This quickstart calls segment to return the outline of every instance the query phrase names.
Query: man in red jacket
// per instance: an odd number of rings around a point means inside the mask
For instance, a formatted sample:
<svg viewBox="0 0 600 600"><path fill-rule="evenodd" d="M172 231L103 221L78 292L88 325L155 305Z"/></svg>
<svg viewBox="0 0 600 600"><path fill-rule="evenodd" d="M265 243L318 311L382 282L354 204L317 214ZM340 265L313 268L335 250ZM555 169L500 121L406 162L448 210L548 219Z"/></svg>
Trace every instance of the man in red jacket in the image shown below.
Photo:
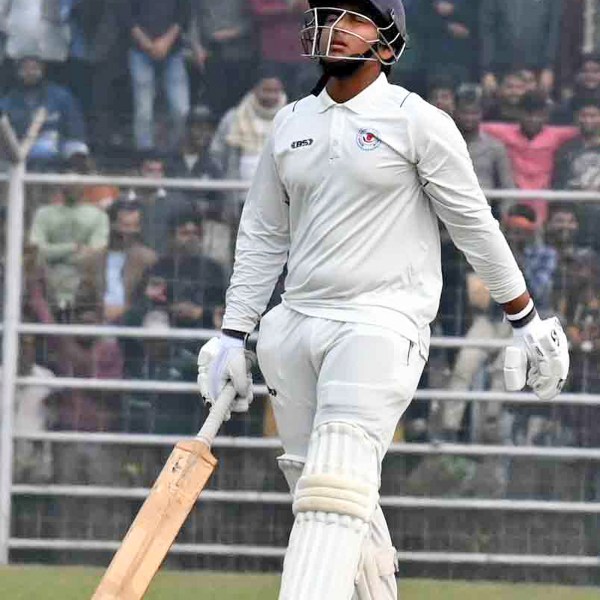
<svg viewBox="0 0 600 600"><path fill-rule="evenodd" d="M279 77L283 82L289 98L294 99L309 92L314 81L318 76L313 64L302 56L302 49L298 33L304 11L308 9L308 0L250 0L251 7L259 27L260 53L262 60L275 68ZM302 85L306 81L308 85Z"/></svg>

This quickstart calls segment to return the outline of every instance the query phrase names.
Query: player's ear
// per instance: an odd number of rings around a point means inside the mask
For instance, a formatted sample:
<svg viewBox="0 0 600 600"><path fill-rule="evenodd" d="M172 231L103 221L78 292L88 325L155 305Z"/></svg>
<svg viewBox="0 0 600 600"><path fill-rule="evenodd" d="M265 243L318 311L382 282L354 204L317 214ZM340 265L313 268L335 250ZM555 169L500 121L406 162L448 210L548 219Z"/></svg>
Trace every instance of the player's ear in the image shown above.
<svg viewBox="0 0 600 600"><path fill-rule="evenodd" d="M377 49L377 53L382 60L386 62L390 62L393 58L393 51L386 45L379 43Z"/></svg>

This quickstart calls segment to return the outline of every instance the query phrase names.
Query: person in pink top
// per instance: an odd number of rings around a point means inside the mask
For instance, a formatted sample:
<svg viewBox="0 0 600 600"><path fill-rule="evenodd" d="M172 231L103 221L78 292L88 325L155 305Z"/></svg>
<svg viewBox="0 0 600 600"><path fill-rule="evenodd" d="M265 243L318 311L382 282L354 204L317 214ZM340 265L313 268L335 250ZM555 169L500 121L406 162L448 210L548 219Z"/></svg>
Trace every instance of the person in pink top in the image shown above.
<svg viewBox="0 0 600 600"><path fill-rule="evenodd" d="M574 127L547 125L550 114L550 108L546 96L538 92L526 93L520 103L521 115L519 123L482 123L482 130L505 144L511 161L515 182L518 188L526 190L541 190L551 188L555 155L560 146L578 135L578 129ZM522 202L534 207L539 224L547 219L547 201L542 199L534 199Z"/></svg>
<svg viewBox="0 0 600 600"><path fill-rule="evenodd" d="M316 76L313 66L309 60L302 56L302 49L300 39L298 35L298 28L302 21L304 12L308 9L308 0L250 0L251 8L259 27L260 51L262 60L271 67L275 66L278 77L282 80L289 97L293 99L308 92L310 89L302 90L302 82L306 79L312 83Z"/></svg>

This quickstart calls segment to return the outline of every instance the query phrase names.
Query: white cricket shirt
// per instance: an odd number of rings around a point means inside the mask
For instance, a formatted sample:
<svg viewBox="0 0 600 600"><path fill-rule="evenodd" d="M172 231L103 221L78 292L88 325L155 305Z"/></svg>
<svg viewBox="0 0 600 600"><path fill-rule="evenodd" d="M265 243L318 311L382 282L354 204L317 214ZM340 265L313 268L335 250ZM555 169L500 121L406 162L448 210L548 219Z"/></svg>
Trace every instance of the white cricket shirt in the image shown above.
<svg viewBox="0 0 600 600"><path fill-rule="evenodd" d="M245 204L238 235L234 270L228 292L223 327L249 332L256 326L286 261L288 268L283 301L289 308L307 315L342 321L367 323L394 329L418 344L424 354L428 351L429 324L437 314L442 284L438 216L445 224L451 236L499 304L512 300L527 290L524 279L479 186L465 142L449 116L403 88L389 84L384 74L353 99L338 105L324 90L318 97L310 96L283 108L277 116Z"/></svg>

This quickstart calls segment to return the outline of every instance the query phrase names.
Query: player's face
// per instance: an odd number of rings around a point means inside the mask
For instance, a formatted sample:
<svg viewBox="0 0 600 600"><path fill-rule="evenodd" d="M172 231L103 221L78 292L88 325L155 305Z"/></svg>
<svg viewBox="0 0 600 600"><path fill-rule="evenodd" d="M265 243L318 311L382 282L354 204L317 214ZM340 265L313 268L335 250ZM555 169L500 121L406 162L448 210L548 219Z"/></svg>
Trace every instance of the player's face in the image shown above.
<svg viewBox="0 0 600 600"><path fill-rule="evenodd" d="M516 106L520 101L526 91L526 86L524 81L518 75L507 75L503 80L499 91L499 95L502 101L509 105Z"/></svg>
<svg viewBox="0 0 600 600"><path fill-rule="evenodd" d="M582 66L579 73L578 78L584 88L592 90L598 89L600 86L600 63L592 60L587 60Z"/></svg>
<svg viewBox="0 0 600 600"><path fill-rule="evenodd" d="M564 211L558 211L553 213L546 227L546 232L549 240L555 243L558 242L566 243L571 241L574 237L578 230L578 221L576 217L572 212Z"/></svg>
<svg viewBox="0 0 600 600"><path fill-rule="evenodd" d="M591 106L587 106L580 109L578 113L578 122L582 135L588 137L600 135L600 107Z"/></svg>
<svg viewBox="0 0 600 600"><path fill-rule="evenodd" d="M475 105L466 105L460 107L455 114L455 120L460 130L464 133L472 133L478 131L482 118L482 113L480 108Z"/></svg>
<svg viewBox="0 0 600 600"><path fill-rule="evenodd" d="M534 71L527 69L523 69L519 71L519 75L525 89L525 92L535 91L537 88L537 79Z"/></svg>
<svg viewBox="0 0 600 600"><path fill-rule="evenodd" d="M278 78L269 78L261 80L255 89L255 94L260 105L268 109L276 107L279 103L284 93L283 83Z"/></svg>
<svg viewBox="0 0 600 600"><path fill-rule="evenodd" d="M539 134L548 121L548 110L537 110L535 111L524 113L521 122L521 127L525 134L531 137Z"/></svg>
<svg viewBox="0 0 600 600"><path fill-rule="evenodd" d="M431 104L450 115L453 115L455 110L455 95L453 90L449 88L439 88L432 91L429 99Z"/></svg>
<svg viewBox="0 0 600 600"><path fill-rule="evenodd" d="M374 22L362 12L360 6L352 3L344 3L324 15L323 29L319 41L319 50L321 54L328 55L330 60L342 59L346 57L362 55L369 52L372 46L378 42L378 29Z"/></svg>
<svg viewBox="0 0 600 600"><path fill-rule="evenodd" d="M20 65L18 73L22 82L25 86L30 87L37 85L42 80L44 73L43 66L41 62L35 59L24 59Z"/></svg>

